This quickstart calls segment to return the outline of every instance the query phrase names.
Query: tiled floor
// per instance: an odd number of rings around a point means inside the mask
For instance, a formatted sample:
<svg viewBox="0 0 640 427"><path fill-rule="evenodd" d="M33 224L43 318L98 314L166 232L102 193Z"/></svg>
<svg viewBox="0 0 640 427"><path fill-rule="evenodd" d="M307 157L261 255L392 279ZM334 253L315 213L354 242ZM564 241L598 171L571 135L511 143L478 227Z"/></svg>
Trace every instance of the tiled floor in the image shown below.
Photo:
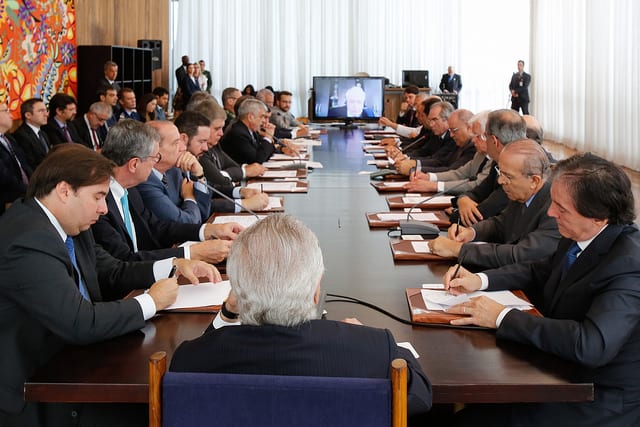
<svg viewBox="0 0 640 427"><path fill-rule="evenodd" d="M625 168L626 171L630 178L635 200L635 211L639 218L636 219L636 223L640 223L640 176L640 172ZM561 160L571 156L578 151L567 147L561 144L545 141L543 144L546 149L553 155L556 160Z"/></svg>

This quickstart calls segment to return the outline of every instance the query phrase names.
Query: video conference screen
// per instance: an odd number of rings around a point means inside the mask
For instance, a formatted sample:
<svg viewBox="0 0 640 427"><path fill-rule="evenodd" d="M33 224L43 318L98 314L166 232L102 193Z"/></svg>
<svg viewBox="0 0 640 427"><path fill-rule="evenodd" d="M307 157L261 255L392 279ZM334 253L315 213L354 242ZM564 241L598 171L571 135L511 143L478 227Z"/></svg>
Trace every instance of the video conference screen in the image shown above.
<svg viewBox="0 0 640 427"><path fill-rule="evenodd" d="M332 119L337 121L346 120L376 121L383 116L385 77L341 77L315 76L313 80L314 102L314 119Z"/></svg>

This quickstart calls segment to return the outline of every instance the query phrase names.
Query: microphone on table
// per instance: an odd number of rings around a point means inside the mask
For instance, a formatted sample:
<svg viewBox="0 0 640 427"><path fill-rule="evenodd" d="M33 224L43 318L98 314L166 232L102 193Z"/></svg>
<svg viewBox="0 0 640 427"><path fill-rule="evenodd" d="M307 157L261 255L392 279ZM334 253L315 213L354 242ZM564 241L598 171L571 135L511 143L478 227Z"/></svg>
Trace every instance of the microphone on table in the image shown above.
<svg viewBox="0 0 640 427"><path fill-rule="evenodd" d="M219 190L212 186L207 182L208 183L204 183L208 189L225 199L232 202L232 203L237 206L241 208L240 209L245 211L252 215L257 219L260 220L260 216L250 209L244 206L240 203L238 202L234 199L228 196ZM190 173L189 175L189 179L191 180Z"/></svg>
<svg viewBox="0 0 640 427"><path fill-rule="evenodd" d="M440 196L444 195L461 186L473 181L477 180L477 176L468 179L446 190L438 192L421 200L410 207L407 213L407 220L399 220L399 229L402 235L409 235L416 234L429 236L434 238L438 236L440 231L438 227L431 223L412 219L411 212L420 205Z"/></svg>
<svg viewBox="0 0 640 427"><path fill-rule="evenodd" d="M398 147L400 151L404 153L405 151L413 146L419 142L425 139L426 135L422 135L422 136L409 144L405 147Z"/></svg>

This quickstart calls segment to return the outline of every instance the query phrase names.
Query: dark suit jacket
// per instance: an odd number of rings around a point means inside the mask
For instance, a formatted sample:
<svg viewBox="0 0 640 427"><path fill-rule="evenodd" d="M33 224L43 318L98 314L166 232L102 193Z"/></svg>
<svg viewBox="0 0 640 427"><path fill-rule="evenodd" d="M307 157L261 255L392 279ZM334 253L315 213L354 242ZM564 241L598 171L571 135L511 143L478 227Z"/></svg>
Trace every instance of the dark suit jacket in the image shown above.
<svg viewBox="0 0 640 427"><path fill-rule="evenodd" d="M107 87L109 86L114 88L116 91L120 91L121 87L117 81L112 82L111 84L107 78L103 76L98 81L96 88Z"/></svg>
<svg viewBox="0 0 640 427"><path fill-rule="evenodd" d="M24 196L27 188L23 181L19 165L13 155L4 146L4 144L0 143L0 215L4 212L5 204L11 202L20 197ZM5 134L15 153L25 173L30 177L32 171L24 154L21 148L10 135Z"/></svg>
<svg viewBox="0 0 640 427"><path fill-rule="evenodd" d="M89 126L85 123L84 115L79 115L81 116L75 118L72 122L75 128L79 138L77 142L82 144L92 149L94 149ZM100 147L101 147L104 141L100 135L100 130L96 128L96 134L98 138Z"/></svg>
<svg viewBox="0 0 640 427"><path fill-rule="evenodd" d="M108 214L102 216L91 228L96 241L115 258L126 260L157 260L172 257L184 257L184 248L171 246L186 241L198 241L200 225L194 224L186 224L161 220L156 217L145 205L137 189L132 187L128 192L129 208L131 219L135 228L138 252L133 252L133 243L126 230L124 223L112 194L107 195Z"/></svg>
<svg viewBox="0 0 640 427"><path fill-rule="evenodd" d="M446 73L442 75L441 81L439 85L440 90L442 91L446 90L450 92L458 92L462 89L461 76L454 73L453 77L451 81L449 79L449 75L450 74Z"/></svg>
<svg viewBox="0 0 640 427"><path fill-rule="evenodd" d="M180 87L182 91L184 105L186 106L190 99L193 94L200 91L200 87L197 82L195 82L186 74L180 83Z"/></svg>
<svg viewBox="0 0 640 427"><path fill-rule="evenodd" d="M253 139L249 129L242 121L238 120L232 124L219 143L222 149L236 162L240 164L262 163L268 160L276 150L273 144L253 131Z"/></svg>
<svg viewBox="0 0 640 427"><path fill-rule="evenodd" d="M420 126L420 124L417 118L417 114L415 108L411 108L402 115L399 114L396 121L398 124L414 128Z"/></svg>
<svg viewBox="0 0 640 427"><path fill-rule="evenodd" d="M492 217L500 213L507 205L509 201L501 186L497 181L497 172L495 168L497 164L494 160L491 165L489 175L472 190L462 195L467 196L478 203L477 207L485 219ZM458 213L456 210L450 217L451 222L457 222L458 218Z"/></svg>
<svg viewBox="0 0 640 427"><path fill-rule="evenodd" d="M64 133L62 129L57 123L54 118L50 117L47 124L41 128L47 135L49 142L53 145L63 144L68 142ZM73 142L79 142L80 139L75 127L70 120L67 124L67 128Z"/></svg>
<svg viewBox="0 0 640 427"><path fill-rule="evenodd" d="M167 181L167 186L165 187L159 178L152 172L147 181L140 184L136 187L140 193L147 208L159 218L168 221L192 224L200 224L208 219L211 209L211 196L207 193L205 193L195 190L196 203L183 200L180 194L183 177L181 170L177 168L172 168L165 174Z"/></svg>
<svg viewBox="0 0 640 427"><path fill-rule="evenodd" d="M0 345L4 351L0 368L0 411L19 412L23 406L23 383L37 368L45 363L66 343L80 345L107 339L142 328L145 324L141 308L134 299L104 303L100 287L117 289L123 291L146 287L154 282L152 262L127 263L114 259L94 242L91 232L85 231L74 238L77 260L83 279L92 299L92 303L84 300L77 287L71 262L64 242L35 200L16 201L0 221L0 294Z"/></svg>
<svg viewBox="0 0 640 427"><path fill-rule="evenodd" d="M529 102L529 93L528 88L531 81L531 77L528 73L524 72L521 77L517 72L513 74L509 86L510 91L515 91L518 95L518 100L522 102Z"/></svg>
<svg viewBox="0 0 640 427"><path fill-rule="evenodd" d="M469 140L464 146L459 147L454 143L453 151L445 145L429 159L423 160L421 162L421 170L426 173L431 172L442 172L461 167L473 158L476 152L474 144Z"/></svg>
<svg viewBox="0 0 640 427"><path fill-rule="evenodd" d="M406 360L409 368L408 381L409 398L408 405L410 414L428 411L431 405L431 386L426 376L410 352L397 346L391 333L387 330L347 324L342 322L325 320L313 320L294 327L270 326L232 326L210 330L200 337L183 343L174 353L170 367L171 371L231 373L338 377L388 378L391 359L400 357Z"/></svg>
<svg viewBox="0 0 640 427"><path fill-rule="evenodd" d="M608 225L579 256L564 278L560 279L563 258L572 241L562 238L554 255L536 262L515 264L496 270L488 270L489 290L522 288L545 317L537 317L514 309L505 316L497 333L497 337L523 343L579 364L581 368L576 374L575 381L595 382L595 402L525 405L516 405L512 414L518 425L558 425L623 426L637 425L640 417L640 286L640 233L636 225Z"/></svg>
<svg viewBox="0 0 640 427"><path fill-rule="evenodd" d="M40 164L48 152L38 137L28 125L24 121L12 135L24 153L29 166L33 171ZM41 133L46 142L49 149L52 148L45 130L41 129Z"/></svg>
<svg viewBox="0 0 640 427"><path fill-rule="evenodd" d="M488 242L484 244L467 243L463 245L459 255L459 259L464 259L464 263L486 268L495 268L509 264L537 260L550 255L554 252L560 237L556 220L546 214L551 202L550 191L550 183L546 182L536 195L528 207L523 203L510 201L505 210L498 215L482 221L472 226L476 233L475 242Z"/></svg>

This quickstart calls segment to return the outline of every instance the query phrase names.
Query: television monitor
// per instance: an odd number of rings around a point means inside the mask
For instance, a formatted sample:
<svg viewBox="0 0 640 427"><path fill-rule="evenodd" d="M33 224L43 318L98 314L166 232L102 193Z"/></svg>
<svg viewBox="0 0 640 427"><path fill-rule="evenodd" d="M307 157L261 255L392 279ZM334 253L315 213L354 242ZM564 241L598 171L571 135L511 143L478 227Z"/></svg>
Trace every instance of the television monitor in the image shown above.
<svg viewBox="0 0 640 427"><path fill-rule="evenodd" d="M384 77L361 77L313 76L313 86L314 120L328 120L344 122L348 124L354 121L362 121L367 122L376 121L383 116L384 98Z"/></svg>
<svg viewBox="0 0 640 427"><path fill-rule="evenodd" d="M406 87L410 85L416 86L420 88L429 88L429 70L402 70L402 87Z"/></svg>

